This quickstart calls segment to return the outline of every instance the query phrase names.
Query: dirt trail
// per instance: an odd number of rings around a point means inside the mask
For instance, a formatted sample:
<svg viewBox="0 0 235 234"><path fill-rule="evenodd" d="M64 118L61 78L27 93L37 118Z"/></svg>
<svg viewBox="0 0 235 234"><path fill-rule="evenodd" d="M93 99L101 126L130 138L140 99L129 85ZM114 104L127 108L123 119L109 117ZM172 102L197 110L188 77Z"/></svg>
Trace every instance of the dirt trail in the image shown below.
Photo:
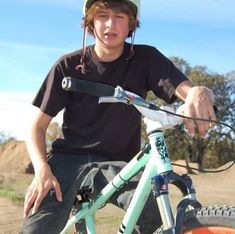
<svg viewBox="0 0 235 234"><path fill-rule="evenodd" d="M217 174L206 174L194 175L192 176L197 193L198 200L204 205L215 204L220 204L235 205L235 166L228 171ZM6 181L18 192L24 192L32 177L32 175L25 174L25 170L30 170L30 164L25 147L24 142L12 142L0 149L0 184ZM14 204L6 198L0 197L0 234L16 234L18 233L23 220L22 213L23 208ZM120 209L110 205L107 206L98 212L97 219L98 223L97 228L97 234L113 234L117 233L118 225L120 223L123 213ZM182 195L172 186L170 186L171 198L173 204L177 204Z"/></svg>
<svg viewBox="0 0 235 234"><path fill-rule="evenodd" d="M0 197L0 234L16 234L22 222L22 215L23 215L21 207L18 206L13 204L11 201L5 198Z"/></svg>
<svg viewBox="0 0 235 234"><path fill-rule="evenodd" d="M17 234L19 231L22 224L23 218L22 207L14 204L9 200L5 198L0 197L0 234ZM97 213L97 223L98 221L97 230L97 234L106 234L117 233L118 227L116 224L120 222L123 212L119 209L111 205L108 205Z"/></svg>
<svg viewBox="0 0 235 234"><path fill-rule="evenodd" d="M197 190L197 198L201 201L203 205L216 204L220 204L235 205L235 182L235 168L233 168L228 171L215 175L206 174L200 175L194 175L192 176L195 186ZM22 222L22 207L15 205L7 199L0 197L0 234L17 234ZM117 233L118 224L121 220L123 213L120 209L110 205L108 205L98 213L97 218L98 223L97 227L98 229L97 234L113 234ZM172 194L171 198L174 204L177 204L177 201L181 198L181 194L172 186L170 186L170 190Z"/></svg>

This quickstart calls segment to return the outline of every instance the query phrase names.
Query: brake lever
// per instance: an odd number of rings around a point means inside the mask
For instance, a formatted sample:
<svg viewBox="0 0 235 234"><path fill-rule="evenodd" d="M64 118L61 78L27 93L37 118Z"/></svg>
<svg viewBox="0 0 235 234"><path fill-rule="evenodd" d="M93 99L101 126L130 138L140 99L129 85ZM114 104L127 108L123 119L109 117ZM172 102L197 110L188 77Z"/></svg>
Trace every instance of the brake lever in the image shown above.
<svg viewBox="0 0 235 234"><path fill-rule="evenodd" d="M122 87L118 86L115 89L114 94L113 96L107 97L100 97L98 103L112 103L119 102L124 103L130 105L135 105L144 107L150 109L156 110L160 109L156 106L145 101L143 98L136 94L129 91L124 90Z"/></svg>

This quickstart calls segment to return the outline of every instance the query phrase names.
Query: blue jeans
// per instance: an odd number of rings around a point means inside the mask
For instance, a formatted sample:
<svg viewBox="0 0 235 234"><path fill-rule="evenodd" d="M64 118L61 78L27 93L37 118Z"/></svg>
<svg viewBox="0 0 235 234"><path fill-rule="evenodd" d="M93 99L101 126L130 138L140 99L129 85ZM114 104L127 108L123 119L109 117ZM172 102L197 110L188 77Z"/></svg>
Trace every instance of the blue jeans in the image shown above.
<svg viewBox="0 0 235 234"><path fill-rule="evenodd" d="M76 155L54 154L49 158L48 162L51 167L53 173L60 184L63 196L63 201L59 203L56 199L54 193L48 193L42 202L38 210L34 215L30 215L25 219L20 234L59 234L63 229L71 213L78 190L85 186L89 186L92 190L92 197L95 197L102 189L126 164L126 162L120 161L108 161L103 158L92 155ZM151 234L162 224L156 201L151 194L139 219L134 232L132 233ZM125 210L127 210L129 204L140 177L140 175L136 175L130 182L126 184L116 193L110 198L109 202ZM86 233L86 230L79 230L79 233Z"/></svg>

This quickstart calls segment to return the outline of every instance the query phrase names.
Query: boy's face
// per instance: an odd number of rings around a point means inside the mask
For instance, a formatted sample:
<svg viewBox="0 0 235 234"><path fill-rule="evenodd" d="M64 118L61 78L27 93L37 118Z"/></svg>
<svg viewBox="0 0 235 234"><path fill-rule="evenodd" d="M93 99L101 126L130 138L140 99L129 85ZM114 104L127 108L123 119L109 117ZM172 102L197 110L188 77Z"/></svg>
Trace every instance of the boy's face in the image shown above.
<svg viewBox="0 0 235 234"><path fill-rule="evenodd" d="M109 9L100 9L95 13L94 18L94 34L96 38L96 43L100 42L107 47L115 47L123 44L128 35L130 29L129 24L129 17L126 13L115 12Z"/></svg>

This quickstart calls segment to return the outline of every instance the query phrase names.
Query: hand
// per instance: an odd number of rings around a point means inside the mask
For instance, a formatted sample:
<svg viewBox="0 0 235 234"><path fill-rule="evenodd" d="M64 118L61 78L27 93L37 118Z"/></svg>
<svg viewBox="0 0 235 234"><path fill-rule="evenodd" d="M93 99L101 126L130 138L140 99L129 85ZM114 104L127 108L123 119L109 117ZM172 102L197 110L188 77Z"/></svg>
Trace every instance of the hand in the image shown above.
<svg viewBox="0 0 235 234"><path fill-rule="evenodd" d="M39 171L40 172L36 173L34 178L32 182L29 187L25 196L24 209L24 217L26 217L29 213L29 212L32 207L32 214L34 214L38 209L42 201L47 194L52 188L55 192L55 193L57 200L61 202L62 200L62 194L59 183L55 177L52 173L50 168L49 165L43 165Z"/></svg>
<svg viewBox="0 0 235 234"><path fill-rule="evenodd" d="M216 116L213 107L214 100L214 96L213 92L209 89L205 87L201 86L195 86L190 89L185 100L185 105L184 114L185 116L201 118L205 119L216 120ZM195 121L187 119L184 120L185 126L188 130L191 136L195 136L195 128L199 129L198 130L199 137L204 138L206 134L210 128L214 127L215 124L207 121Z"/></svg>

